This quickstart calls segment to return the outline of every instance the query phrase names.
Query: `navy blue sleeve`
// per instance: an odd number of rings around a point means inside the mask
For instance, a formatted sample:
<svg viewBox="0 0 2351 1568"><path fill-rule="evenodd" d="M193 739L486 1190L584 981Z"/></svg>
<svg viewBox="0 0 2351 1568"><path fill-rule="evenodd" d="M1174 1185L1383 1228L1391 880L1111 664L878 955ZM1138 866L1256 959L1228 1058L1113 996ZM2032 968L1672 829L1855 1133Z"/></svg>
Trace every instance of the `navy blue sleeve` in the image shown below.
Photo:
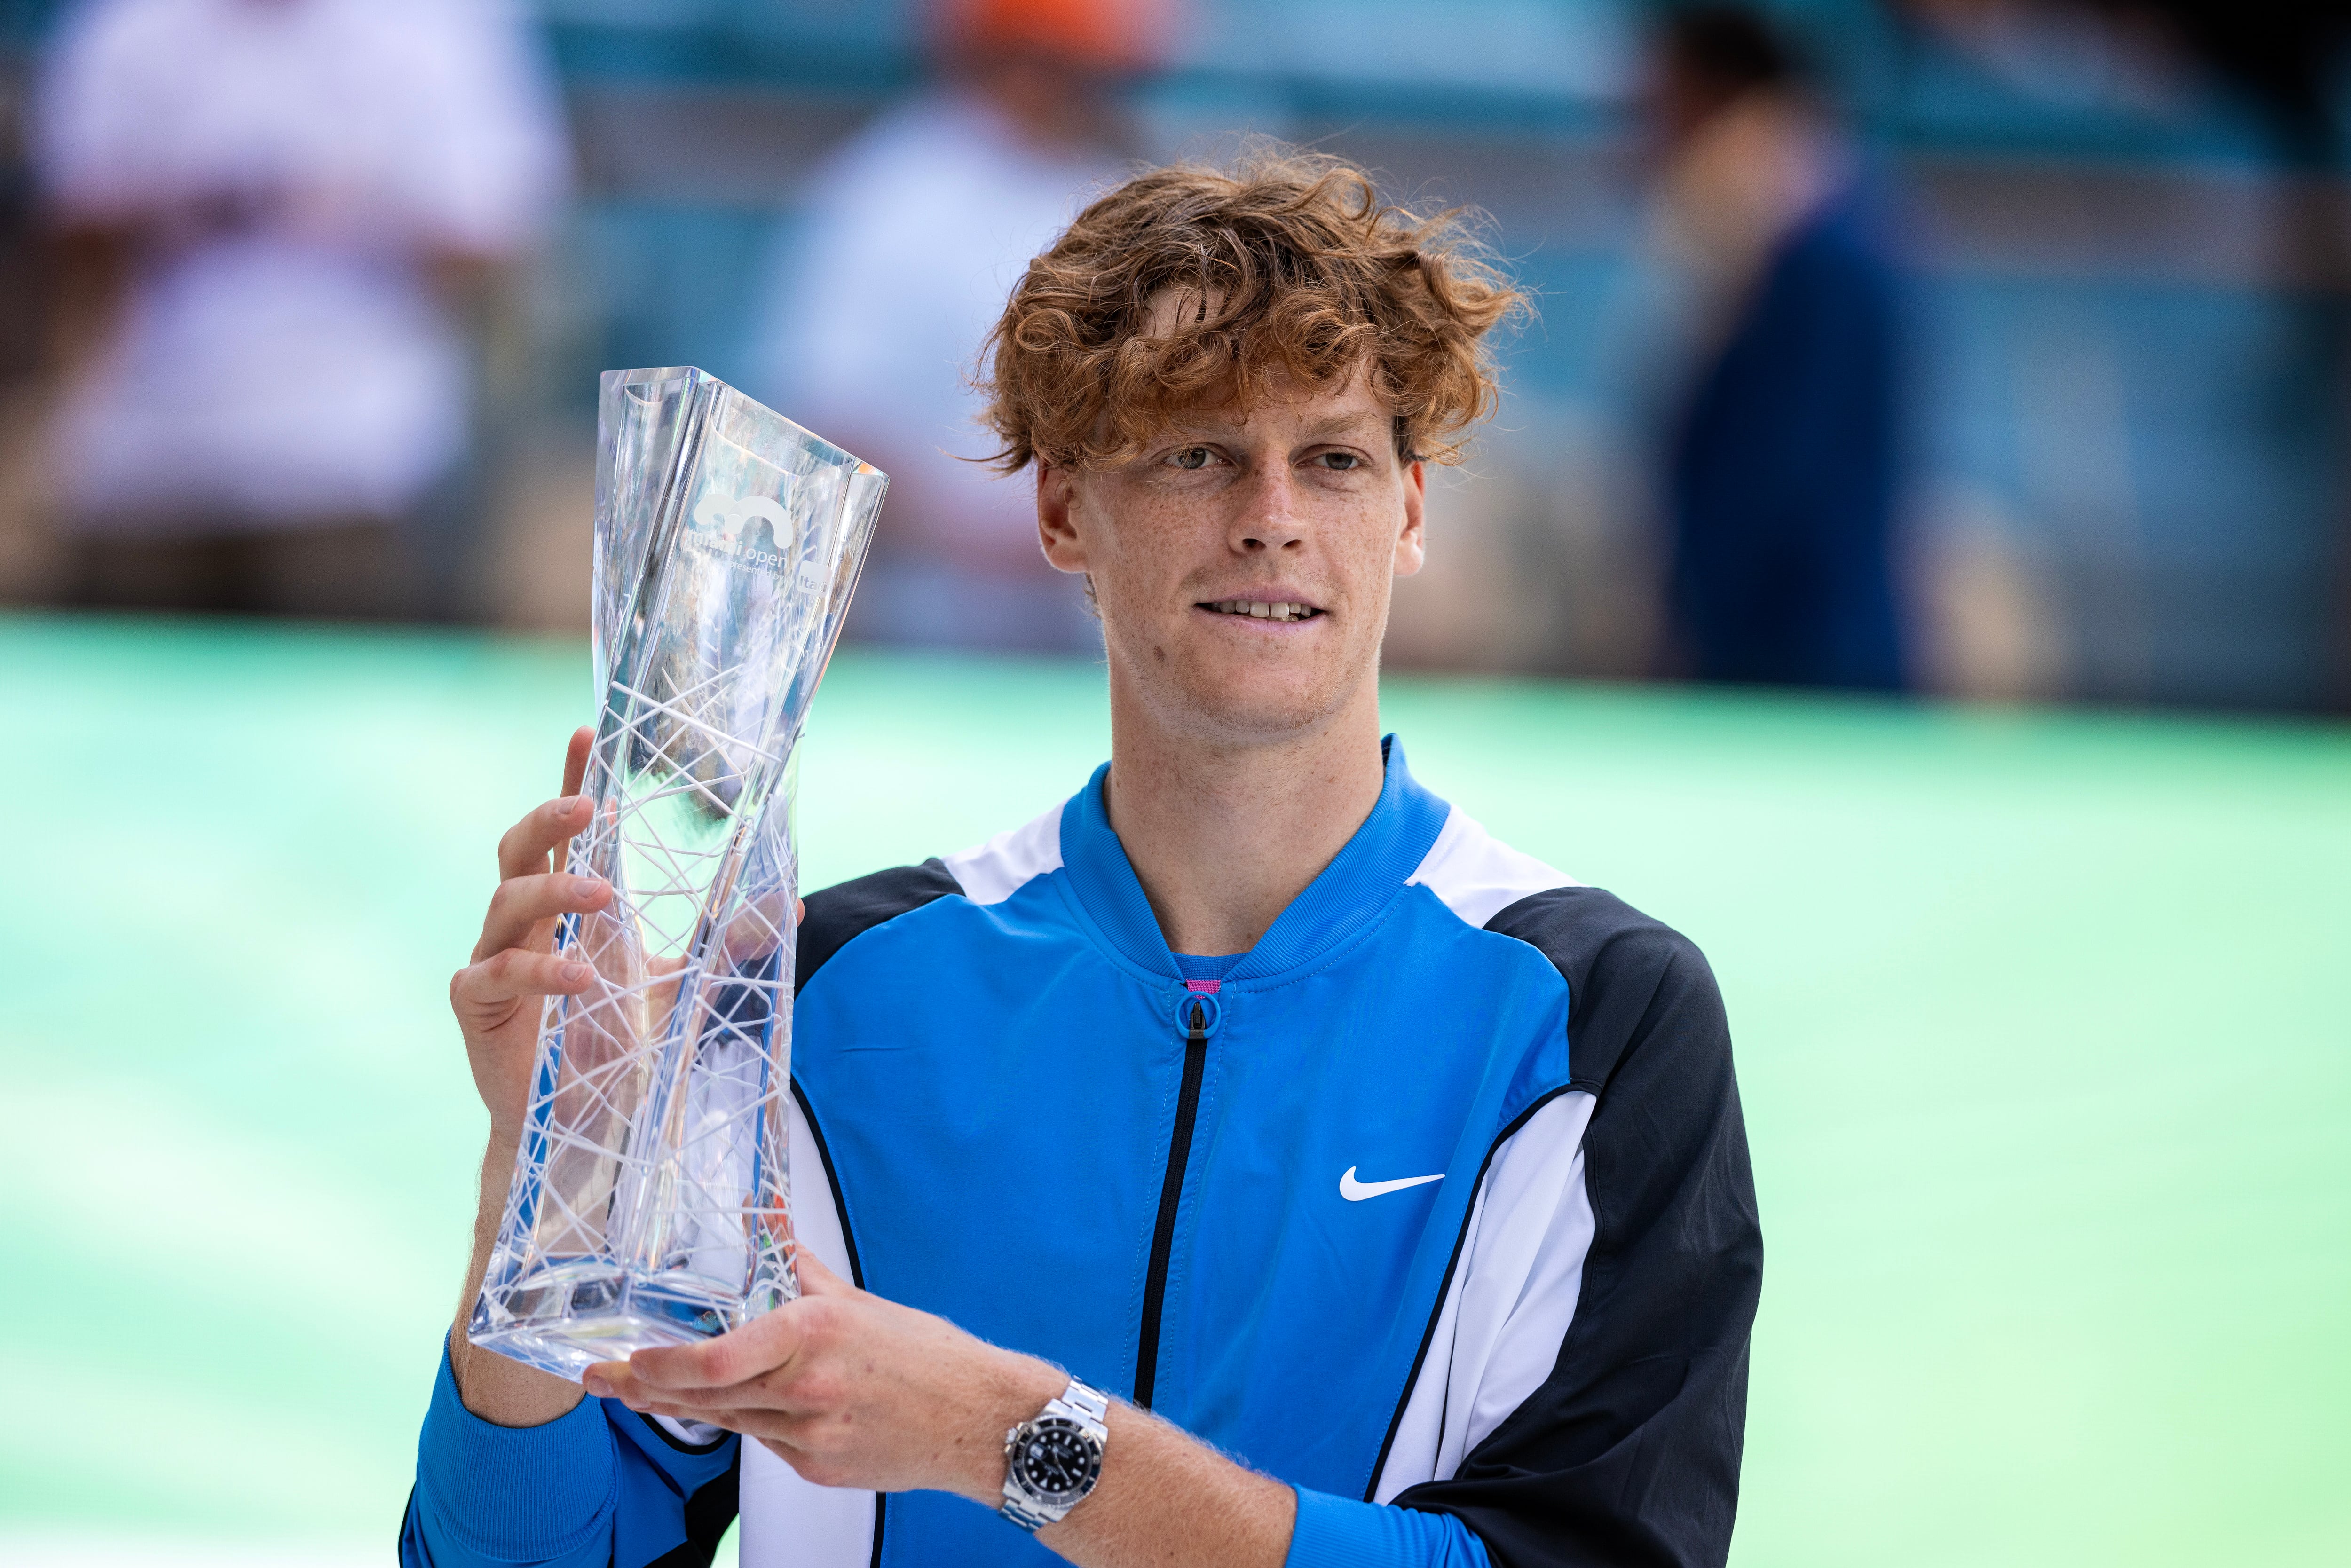
<svg viewBox="0 0 2351 1568"><path fill-rule="evenodd" d="M417 1474L400 1536L402 1568L642 1568L690 1547L705 1561L735 1514L739 1438L730 1434L702 1447L685 1445L616 1401L588 1398L560 1418L534 1428L505 1428L472 1414L462 1404L445 1347L420 1438Z"/></svg>
<svg viewBox="0 0 2351 1568"><path fill-rule="evenodd" d="M1501 1568L1721 1568L1729 1552L1742 1455L1750 1336L1760 1295L1762 1244L1725 1011L1710 969L1693 943L1599 889L1575 887L1537 894L1503 910L1486 927L1541 947L1567 979L1570 1068L1574 1084L1596 1097L1583 1150L1595 1226L1575 1310L1548 1379L1465 1457L1456 1474L1405 1489L1396 1504L1459 1516Z"/></svg>

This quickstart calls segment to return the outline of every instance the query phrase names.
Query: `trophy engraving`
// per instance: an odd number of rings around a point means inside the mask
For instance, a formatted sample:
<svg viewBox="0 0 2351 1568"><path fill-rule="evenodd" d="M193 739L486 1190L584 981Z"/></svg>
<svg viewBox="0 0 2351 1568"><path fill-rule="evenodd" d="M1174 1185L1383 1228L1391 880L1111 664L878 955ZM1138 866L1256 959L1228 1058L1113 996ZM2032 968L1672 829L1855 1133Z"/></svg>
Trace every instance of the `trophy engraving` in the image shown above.
<svg viewBox="0 0 2351 1568"><path fill-rule="evenodd" d="M589 992L549 998L542 1021L525 1133L492 1260L468 1324L473 1343L566 1377L641 1348L719 1334L797 1295L789 1209L789 1108L797 869L791 826L794 747L862 568L888 476L702 371L684 368L606 372L600 398L592 651L601 707L584 787L595 810L569 850L569 870L607 879L615 894L607 910L564 917L558 950L593 964Z"/></svg>

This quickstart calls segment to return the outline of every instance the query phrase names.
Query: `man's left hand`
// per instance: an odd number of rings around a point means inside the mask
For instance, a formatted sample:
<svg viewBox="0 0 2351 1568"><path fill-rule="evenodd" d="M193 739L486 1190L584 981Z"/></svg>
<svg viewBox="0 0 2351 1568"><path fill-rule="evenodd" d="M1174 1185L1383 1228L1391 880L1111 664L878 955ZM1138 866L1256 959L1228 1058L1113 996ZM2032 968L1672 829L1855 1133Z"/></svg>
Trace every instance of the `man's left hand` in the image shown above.
<svg viewBox="0 0 2351 1568"><path fill-rule="evenodd" d="M814 1484L886 1491L942 1489L994 1506L1001 1498L1004 1432L1035 1415L1066 1386L1067 1375L1043 1362L988 1344L942 1319L854 1289L803 1249L796 1259L802 1296L733 1332L696 1345L643 1350L625 1362L600 1363L582 1377L589 1393L620 1399L635 1411L715 1425L757 1438Z"/></svg>

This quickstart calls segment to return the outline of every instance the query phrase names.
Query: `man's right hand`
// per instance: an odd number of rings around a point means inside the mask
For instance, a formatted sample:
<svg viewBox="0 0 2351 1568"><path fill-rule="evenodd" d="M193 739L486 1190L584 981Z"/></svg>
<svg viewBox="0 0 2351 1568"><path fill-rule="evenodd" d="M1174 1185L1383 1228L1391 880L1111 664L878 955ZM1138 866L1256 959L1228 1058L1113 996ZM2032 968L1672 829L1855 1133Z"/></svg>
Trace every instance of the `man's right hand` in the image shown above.
<svg viewBox="0 0 2351 1568"><path fill-rule="evenodd" d="M593 734L584 727L571 736L563 771L563 795L533 810L504 835L498 848L500 876L469 964L452 977L451 1005L463 1031L475 1087L491 1118L491 1134L483 1160L474 1253L449 1342L453 1371L466 1408L499 1425L528 1427L557 1418L577 1405L581 1386L497 1355L475 1357L465 1330L488 1265L524 1127L545 997L580 994L601 984L588 961L556 956L553 941L560 916L610 908L614 891L601 879L574 875L564 869L566 845L590 822L592 805L580 792ZM683 969L683 957L646 959L647 999L657 1012L670 1005L675 985L660 983Z"/></svg>
<svg viewBox="0 0 2351 1568"><path fill-rule="evenodd" d="M582 727L571 736L564 765L564 794L533 810L504 835L497 849L500 882L492 897L470 963L452 977L450 1001L464 1036L475 1087L491 1118L491 1147L511 1149L520 1136L527 1103L544 997L580 994L594 984L593 967L582 960L559 958L552 951L559 916L605 908L611 899L611 887L601 879L573 875L563 869L565 845L590 822L590 801L580 793L593 731Z"/></svg>
<svg viewBox="0 0 2351 1568"><path fill-rule="evenodd" d="M544 997L585 992L595 981L590 964L557 958L552 950L558 918L564 914L604 908L613 895L608 883L563 871L565 845L590 822L590 802L580 793L593 732L583 727L571 736L563 768L563 795L532 810L503 836L498 848L500 877L470 963L452 977L451 1005L463 1032L475 1083L492 1121L491 1135L483 1164L474 1254L449 1342L452 1367L462 1400L475 1414L505 1427L532 1427L557 1418L576 1406L583 1393L579 1385L497 1355L475 1356L465 1331L486 1270L524 1121Z"/></svg>

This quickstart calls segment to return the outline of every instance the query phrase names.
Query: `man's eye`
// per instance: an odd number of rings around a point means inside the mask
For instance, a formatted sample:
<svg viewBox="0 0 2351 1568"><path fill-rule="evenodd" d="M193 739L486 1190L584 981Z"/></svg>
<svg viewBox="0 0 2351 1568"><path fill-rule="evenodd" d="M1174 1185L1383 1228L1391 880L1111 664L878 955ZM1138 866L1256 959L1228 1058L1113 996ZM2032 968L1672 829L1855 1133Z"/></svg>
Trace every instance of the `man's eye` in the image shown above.
<svg viewBox="0 0 2351 1568"><path fill-rule="evenodd" d="M1358 455L1345 452L1330 452L1320 455L1317 460L1328 468L1338 471L1349 471L1362 466L1362 460Z"/></svg>
<svg viewBox="0 0 2351 1568"><path fill-rule="evenodd" d="M1180 449L1167 459L1175 466L1180 469L1196 470L1207 466L1213 459L1213 453L1204 445Z"/></svg>

